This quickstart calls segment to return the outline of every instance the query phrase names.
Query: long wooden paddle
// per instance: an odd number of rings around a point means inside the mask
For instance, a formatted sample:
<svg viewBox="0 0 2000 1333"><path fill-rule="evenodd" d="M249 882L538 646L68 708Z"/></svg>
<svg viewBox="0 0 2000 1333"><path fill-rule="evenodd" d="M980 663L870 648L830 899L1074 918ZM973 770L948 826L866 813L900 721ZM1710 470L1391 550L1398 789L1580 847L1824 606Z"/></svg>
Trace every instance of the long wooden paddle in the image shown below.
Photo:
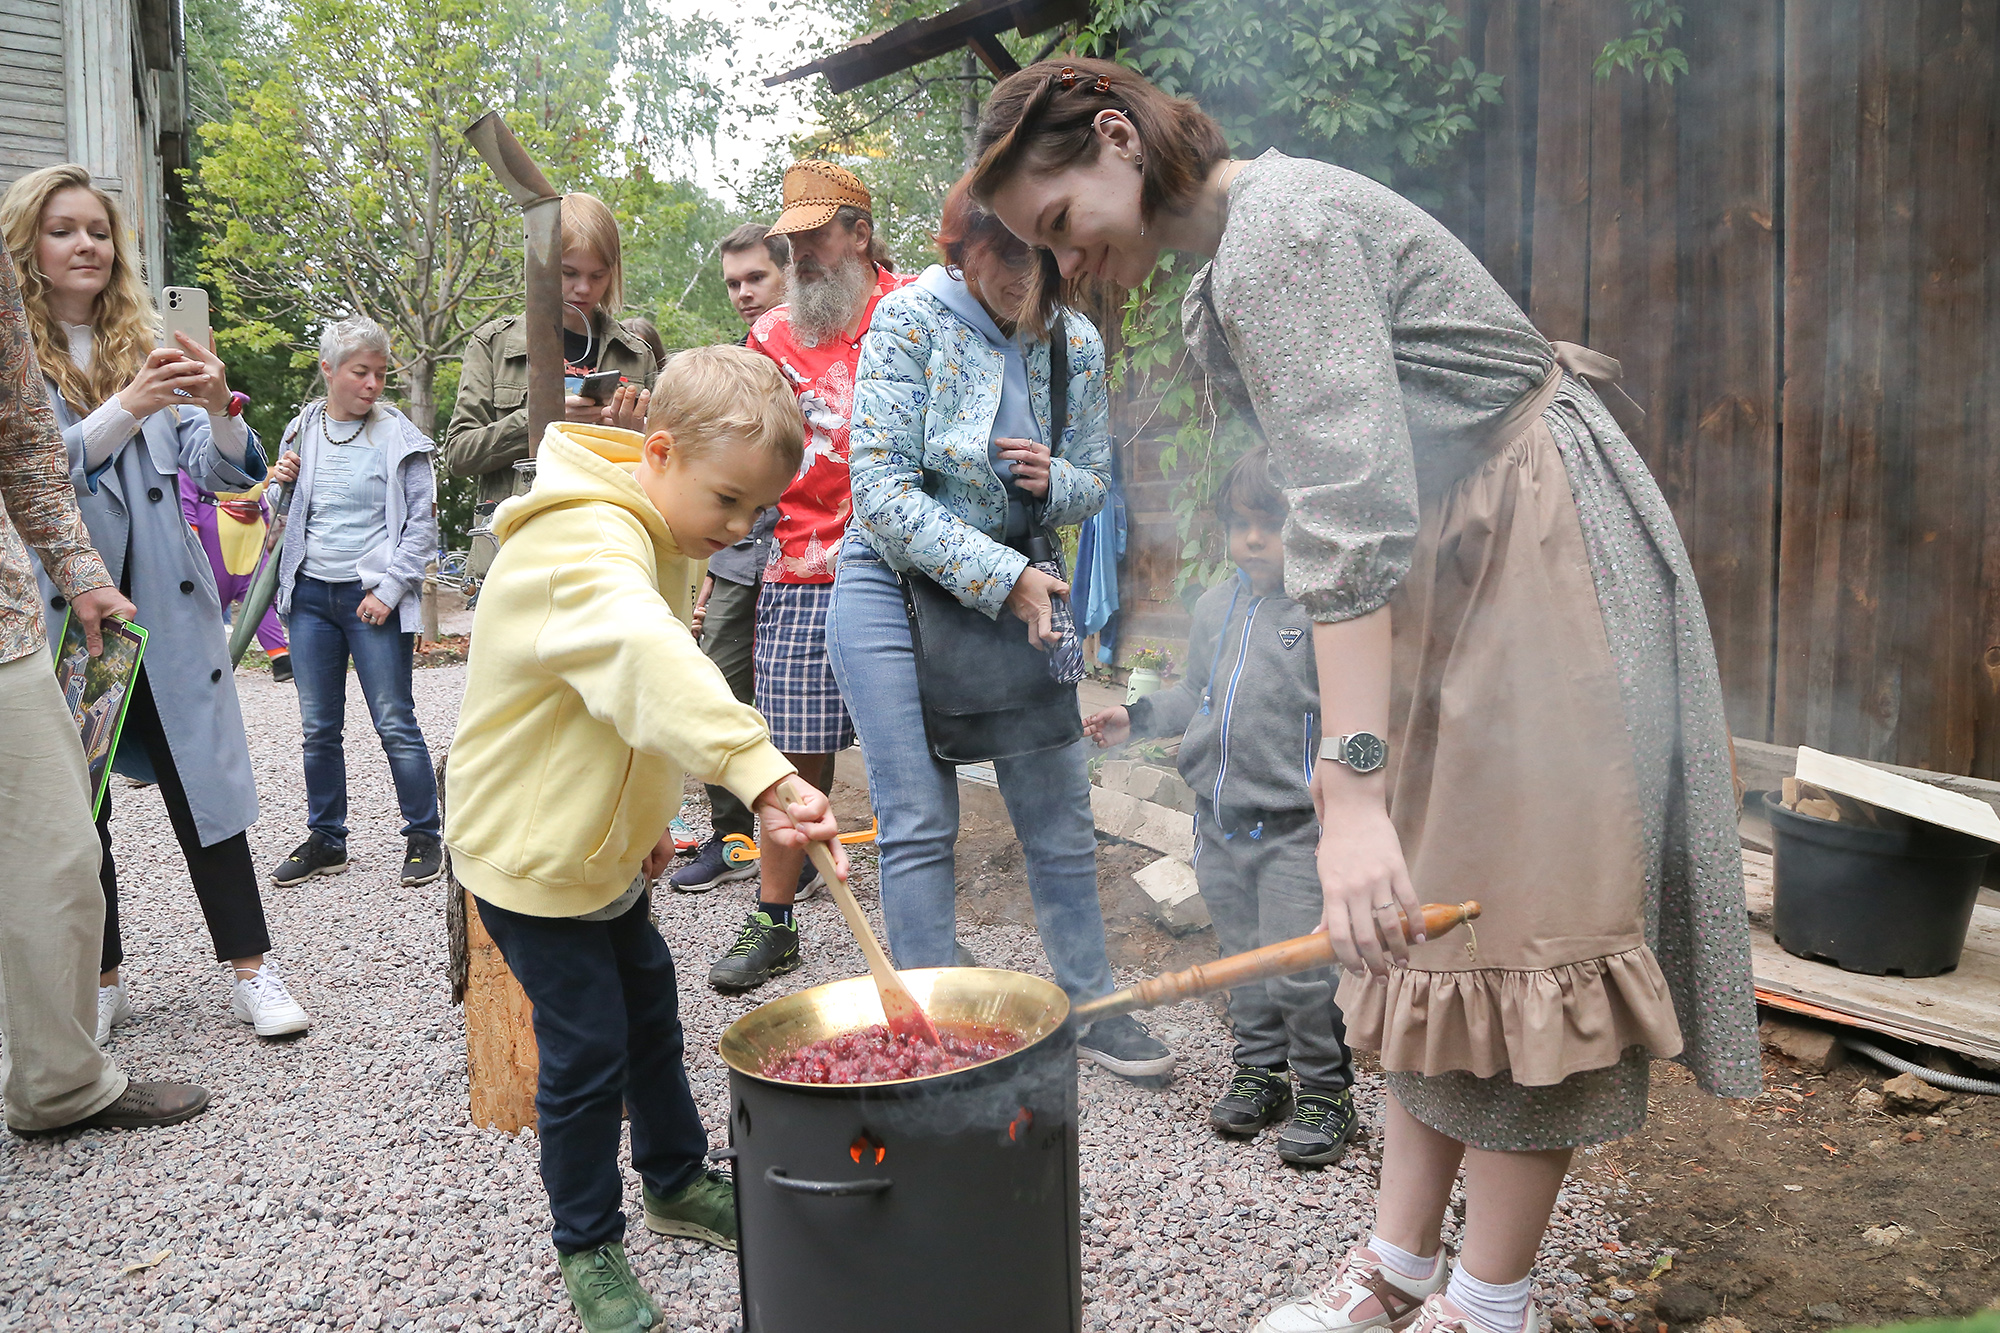
<svg viewBox="0 0 2000 1333"><path fill-rule="evenodd" d="M864 954L878 988L886 1023L892 1034L941 1046L935 1025L900 978L867 921L844 876L839 873L828 845L816 840L807 843L807 853L828 884L834 898ZM787 781L780 786L779 795L788 805L801 802L802 797L794 783Z"/></svg>
<svg viewBox="0 0 2000 1333"><path fill-rule="evenodd" d="M1079 1025L1140 1009L1147 1009L1265 979L1333 965L1338 962L1327 934L1316 932L1172 973L1148 979L1071 1008L1071 1020ZM1482 914L1478 901L1456 904L1426 904L1420 909L1426 939L1434 939Z"/></svg>

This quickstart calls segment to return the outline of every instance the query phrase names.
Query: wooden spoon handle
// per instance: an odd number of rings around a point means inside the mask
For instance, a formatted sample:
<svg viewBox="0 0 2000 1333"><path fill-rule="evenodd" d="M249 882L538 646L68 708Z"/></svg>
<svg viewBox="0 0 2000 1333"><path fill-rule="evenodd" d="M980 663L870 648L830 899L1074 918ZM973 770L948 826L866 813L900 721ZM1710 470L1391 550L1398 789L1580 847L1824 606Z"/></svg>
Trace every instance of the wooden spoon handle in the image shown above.
<svg viewBox="0 0 2000 1333"><path fill-rule="evenodd" d="M1327 934L1317 932L1149 979L1073 1008L1073 1016L1080 1024L1138 1009L1147 1009L1265 979L1335 965L1337 960ZM1434 939L1482 913L1478 901L1459 904L1426 904L1421 911L1426 939Z"/></svg>
<svg viewBox="0 0 2000 1333"><path fill-rule="evenodd" d="M887 1025L892 1032L917 1034L935 1045L940 1044L934 1025L902 981L866 919L861 908L835 862L829 845L812 839L807 844L807 854L829 886L832 895L866 959L881 998ZM802 802L797 786L788 780L780 786L779 795L788 805Z"/></svg>

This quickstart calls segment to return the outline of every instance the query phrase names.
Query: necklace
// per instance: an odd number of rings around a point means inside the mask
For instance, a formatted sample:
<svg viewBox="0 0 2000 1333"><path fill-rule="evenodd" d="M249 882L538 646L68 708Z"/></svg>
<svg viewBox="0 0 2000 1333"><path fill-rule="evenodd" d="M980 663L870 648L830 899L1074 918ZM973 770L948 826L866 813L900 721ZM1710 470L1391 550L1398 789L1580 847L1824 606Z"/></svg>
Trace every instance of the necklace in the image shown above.
<svg viewBox="0 0 2000 1333"><path fill-rule="evenodd" d="M354 431L345 438L338 438L333 435L332 430L334 423L330 416L323 416L322 429L328 442L336 446L342 446L353 443L365 430L367 422L365 416L356 422Z"/></svg>

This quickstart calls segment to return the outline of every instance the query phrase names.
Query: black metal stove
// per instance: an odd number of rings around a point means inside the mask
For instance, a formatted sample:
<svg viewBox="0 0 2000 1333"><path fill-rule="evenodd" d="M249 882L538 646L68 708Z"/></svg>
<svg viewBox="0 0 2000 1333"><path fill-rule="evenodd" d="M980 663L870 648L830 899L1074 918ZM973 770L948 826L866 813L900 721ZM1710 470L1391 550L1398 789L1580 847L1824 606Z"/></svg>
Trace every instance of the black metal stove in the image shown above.
<svg viewBox="0 0 2000 1333"><path fill-rule="evenodd" d="M1005 1026L1031 1039L1009 1057L954 1073L888 1084L821 1086L781 1083L755 1074L769 1057L823 1036L882 1021L871 981L864 977L788 997L749 1014L726 1034L722 1049L731 1066L731 1137L737 1186L744 1333L1078 1333L1082 1311L1075 1054L1061 990L1035 977L986 969L936 969L902 974L936 1021Z"/></svg>

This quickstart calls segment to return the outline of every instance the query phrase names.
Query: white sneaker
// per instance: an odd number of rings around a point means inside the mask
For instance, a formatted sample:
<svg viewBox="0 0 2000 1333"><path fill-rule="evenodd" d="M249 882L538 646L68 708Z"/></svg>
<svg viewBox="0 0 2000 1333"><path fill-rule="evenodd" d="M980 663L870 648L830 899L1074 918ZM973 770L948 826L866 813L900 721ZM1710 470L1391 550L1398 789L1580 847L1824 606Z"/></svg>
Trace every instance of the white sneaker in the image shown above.
<svg viewBox="0 0 2000 1333"><path fill-rule="evenodd" d="M135 1014L123 979L118 984L98 987L97 1020L95 1038L96 1044L102 1047L108 1043L114 1027L127 1021Z"/></svg>
<svg viewBox="0 0 2000 1333"><path fill-rule="evenodd" d="M1408 1326L1407 1333L1488 1333L1487 1325L1475 1321L1439 1292L1426 1300L1416 1320ZM1519 1333L1541 1333L1542 1325L1538 1312L1531 1303Z"/></svg>
<svg viewBox="0 0 2000 1333"><path fill-rule="evenodd" d="M307 1013L292 997L272 965L267 961L257 973L247 978L238 976L233 982L231 1012L236 1021L252 1024L258 1037L268 1037L304 1032L310 1023Z"/></svg>
<svg viewBox="0 0 2000 1333"><path fill-rule="evenodd" d="M1280 1307L1257 1324L1252 1333L1357 1333L1361 1330L1404 1329L1418 1319L1427 1299L1442 1291L1448 1279L1449 1266L1440 1255L1433 1277L1425 1280L1410 1280L1383 1266L1374 1252L1360 1245L1341 1258L1328 1285L1303 1301ZM1365 1306L1373 1306L1372 1314L1357 1313Z"/></svg>

